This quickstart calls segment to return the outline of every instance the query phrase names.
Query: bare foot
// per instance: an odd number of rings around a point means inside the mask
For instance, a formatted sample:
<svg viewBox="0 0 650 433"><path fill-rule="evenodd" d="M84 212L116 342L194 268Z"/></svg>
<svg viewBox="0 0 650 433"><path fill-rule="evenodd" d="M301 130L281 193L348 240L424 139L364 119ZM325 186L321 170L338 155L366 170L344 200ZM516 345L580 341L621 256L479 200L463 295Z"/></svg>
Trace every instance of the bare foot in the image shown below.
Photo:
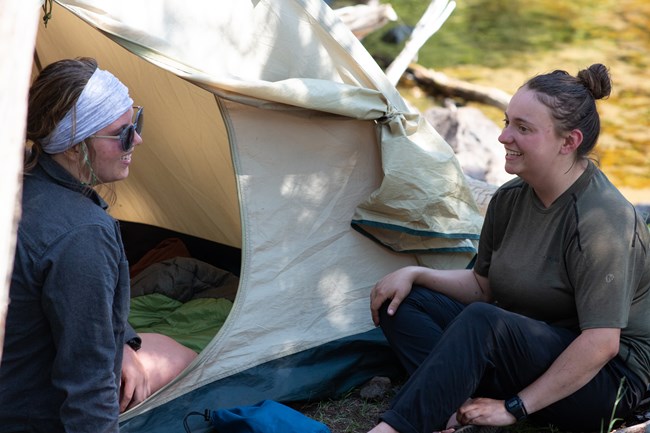
<svg viewBox="0 0 650 433"><path fill-rule="evenodd" d="M447 428L441 432L444 433L450 433L454 431L459 427L460 427L460 423L457 418L457 414L455 411L450 417L447 423L446 427Z"/></svg>
<svg viewBox="0 0 650 433"><path fill-rule="evenodd" d="M385 422L381 422L377 425L371 430L367 433L400 433Z"/></svg>

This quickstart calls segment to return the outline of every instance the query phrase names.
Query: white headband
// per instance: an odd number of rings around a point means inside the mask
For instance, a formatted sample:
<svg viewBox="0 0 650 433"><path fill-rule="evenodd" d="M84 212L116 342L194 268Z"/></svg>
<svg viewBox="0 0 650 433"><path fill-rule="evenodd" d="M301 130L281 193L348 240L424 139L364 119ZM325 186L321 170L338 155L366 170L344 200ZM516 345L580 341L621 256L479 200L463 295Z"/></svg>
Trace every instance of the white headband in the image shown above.
<svg viewBox="0 0 650 433"><path fill-rule="evenodd" d="M128 89L114 76L109 72L97 68L82 91L75 105L56 126L49 136L39 141L45 153L52 154L61 153L114 122L133 106L133 101L129 96ZM73 125L73 116L77 118Z"/></svg>

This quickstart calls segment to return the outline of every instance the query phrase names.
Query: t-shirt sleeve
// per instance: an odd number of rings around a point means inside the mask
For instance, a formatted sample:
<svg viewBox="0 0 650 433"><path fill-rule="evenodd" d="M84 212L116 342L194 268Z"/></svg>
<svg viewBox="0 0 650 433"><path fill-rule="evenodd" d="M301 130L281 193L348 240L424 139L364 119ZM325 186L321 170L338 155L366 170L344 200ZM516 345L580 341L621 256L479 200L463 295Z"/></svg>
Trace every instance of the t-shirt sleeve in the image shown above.
<svg viewBox="0 0 650 433"><path fill-rule="evenodd" d="M494 250L494 229L496 201L496 196L493 196L488 206L484 220L480 236L477 257L474 266L474 270L479 276L488 277L489 270L491 262L492 254Z"/></svg>
<svg viewBox="0 0 650 433"><path fill-rule="evenodd" d="M641 259L636 255L643 253L641 244L635 245L635 216L633 212L593 212L581 221L576 234L566 251L567 272L575 291L575 299L580 329L608 327L609 328L623 328L627 326L630 309L640 273L635 270L636 263Z"/></svg>

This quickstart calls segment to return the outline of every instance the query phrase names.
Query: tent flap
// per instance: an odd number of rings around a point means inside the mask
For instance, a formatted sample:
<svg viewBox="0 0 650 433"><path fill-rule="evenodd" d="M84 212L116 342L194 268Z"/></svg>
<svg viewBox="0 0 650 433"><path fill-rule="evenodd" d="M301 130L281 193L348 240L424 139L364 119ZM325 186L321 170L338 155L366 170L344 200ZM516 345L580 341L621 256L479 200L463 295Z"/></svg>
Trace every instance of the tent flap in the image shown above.
<svg viewBox="0 0 650 433"><path fill-rule="evenodd" d="M406 252L475 252L475 244L469 240L478 240L482 223L482 217L451 148L423 117L412 114L391 116L383 121L381 143L382 165L384 176L380 187L358 206L352 220L352 227L393 251Z"/></svg>

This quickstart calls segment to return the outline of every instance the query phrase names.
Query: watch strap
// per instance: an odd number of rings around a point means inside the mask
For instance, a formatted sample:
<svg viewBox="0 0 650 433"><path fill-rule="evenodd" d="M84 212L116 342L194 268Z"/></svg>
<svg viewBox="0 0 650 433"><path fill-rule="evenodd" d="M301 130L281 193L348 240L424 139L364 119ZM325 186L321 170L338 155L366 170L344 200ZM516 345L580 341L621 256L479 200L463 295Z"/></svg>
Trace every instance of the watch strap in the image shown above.
<svg viewBox="0 0 650 433"><path fill-rule="evenodd" d="M519 396L515 394L515 396L505 400L505 409L515 417L517 421L521 421L527 418L528 414L523 402Z"/></svg>
<svg viewBox="0 0 650 433"><path fill-rule="evenodd" d="M138 351L141 347L141 340L139 337L135 337L125 342L125 344L131 347L134 351Z"/></svg>

